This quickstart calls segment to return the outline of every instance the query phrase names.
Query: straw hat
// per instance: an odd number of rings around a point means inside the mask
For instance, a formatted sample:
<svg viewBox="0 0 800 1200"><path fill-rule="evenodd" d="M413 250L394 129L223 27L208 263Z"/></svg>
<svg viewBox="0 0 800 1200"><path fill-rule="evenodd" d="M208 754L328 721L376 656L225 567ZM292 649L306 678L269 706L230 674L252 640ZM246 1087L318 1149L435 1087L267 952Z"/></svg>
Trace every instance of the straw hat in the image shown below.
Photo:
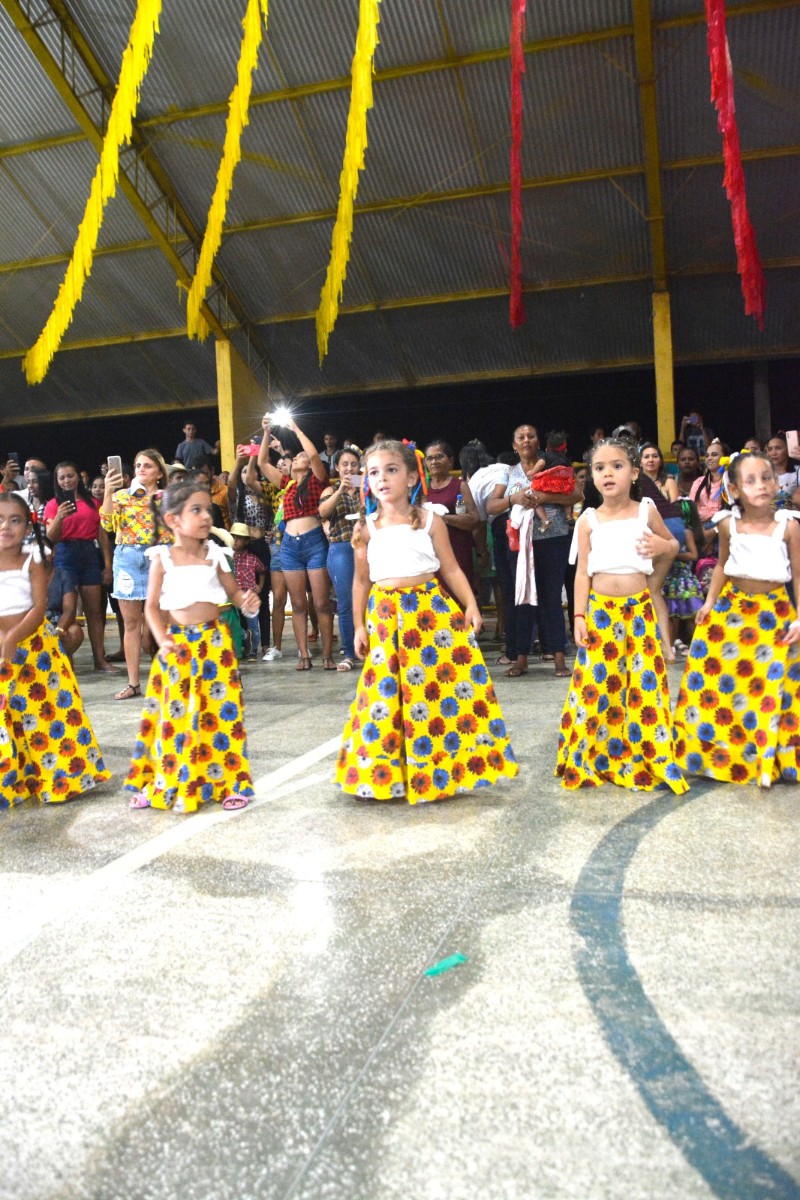
<svg viewBox="0 0 800 1200"><path fill-rule="evenodd" d="M232 537L239 537L248 538L250 535L249 527L243 522L234 522L230 528L230 533Z"/></svg>
<svg viewBox="0 0 800 1200"><path fill-rule="evenodd" d="M229 549L232 549L233 545L233 536L229 531L223 528L212 527L210 532L213 535Z"/></svg>

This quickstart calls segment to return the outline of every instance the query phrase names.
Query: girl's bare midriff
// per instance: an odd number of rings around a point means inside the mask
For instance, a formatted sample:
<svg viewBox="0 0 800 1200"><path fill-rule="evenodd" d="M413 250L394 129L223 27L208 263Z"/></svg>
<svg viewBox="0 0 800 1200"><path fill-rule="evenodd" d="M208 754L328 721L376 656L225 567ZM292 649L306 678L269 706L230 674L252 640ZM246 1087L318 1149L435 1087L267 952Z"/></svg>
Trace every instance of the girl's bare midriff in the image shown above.
<svg viewBox="0 0 800 1200"><path fill-rule="evenodd" d="M779 582L767 581L730 576L726 576L727 581L732 584L740 590L752 594L758 594L771 592L784 589L786 586L786 582Z"/></svg>
<svg viewBox="0 0 800 1200"><path fill-rule="evenodd" d="M639 594L648 587L648 578L644 573L640 572L621 574L614 574L606 572L599 572L591 577L591 590L596 594L612 597L631 596Z"/></svg>
<svg viewBox="0 0 800 1200"><path fill-rule="evenodd" d="M295 536L299 536L311 530L320 525L319 519L315 516L306 516L290 519L286 524L286 533Z"/></svg>
<svg viewBox="0 0 800 1200"><path fill-rule="evenodd" d="M376 586L383 589L399 589L419 586L423 586L435 579L435 574L427 574L409 577L382 579L376 582Z"/></svg>
<svg viewBox="0 0 800 1200"><path fill-rule="evenodd" d="M199 602L178 610L170 611L170 617L173 622L180 625L197 625L206 623L216 620L219 615L219 607L215 604L207 602Z"/></svg>

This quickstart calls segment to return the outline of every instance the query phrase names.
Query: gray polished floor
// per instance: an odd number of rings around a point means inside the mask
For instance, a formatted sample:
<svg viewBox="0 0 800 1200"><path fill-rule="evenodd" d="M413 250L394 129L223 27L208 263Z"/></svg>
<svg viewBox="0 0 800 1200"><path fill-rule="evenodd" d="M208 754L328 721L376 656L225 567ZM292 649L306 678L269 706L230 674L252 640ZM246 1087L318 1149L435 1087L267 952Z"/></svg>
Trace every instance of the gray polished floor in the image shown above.
<svg viewBox="0 0 800 1200"><path fill-rule="evenodd" d="M128 810L120 788L138 720L138 703L113 703L114 681L91 674L83 651L77 663L81 686L115 782L85 800L47 809L26 805L0 815L2 876L0 1087L5 1109L0 1167L1 1200L368 1200L485 1200L791 1197L800 1195L800 1092L798 1085L798 787L776 786L770 793L700 782L687 795L563 792L552 775L558 717L568 685L542 663L515 681L493 672L522 769L518 781L435 806L372 805L343 798L330 783L335 745L357 677L294 669L294 658L246 667L247 726L259 800L242 813L187 816ZM467 962L433 977L425 969L458 952Z"/></svg>

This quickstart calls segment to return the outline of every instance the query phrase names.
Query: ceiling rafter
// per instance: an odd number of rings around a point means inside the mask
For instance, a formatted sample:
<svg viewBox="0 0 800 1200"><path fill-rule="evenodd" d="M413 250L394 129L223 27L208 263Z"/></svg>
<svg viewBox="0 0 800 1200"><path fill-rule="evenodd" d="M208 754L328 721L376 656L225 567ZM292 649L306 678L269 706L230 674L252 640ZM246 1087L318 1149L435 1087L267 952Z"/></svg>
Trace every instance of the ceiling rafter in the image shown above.
<svg viewBox="0 0 800 1200"><path fill-rule="evenodd" d="M104 71L93 50L61 0L0 0L51 84L98 153L102 147L105 122L116 88ZM130 149L120 156L119 186L152 239L153 245L162 252L184 286L190 286L192 275L183 258L190 248L197 257L201 236L184 208L173 185L134 120ZM213 272L216 289L200 306L210 330L219 338L228 338L233 315L234 325L243 329L258 363L267 362L277 378L281 377L259 339L245 307L229 286L217 266ZM46 30L57 26L58 58L54 54ZM85 76L89 86L76 91L79 75Z"/></svg>
<svg viewBox="0 0 800 1200"><path fill-rule="evenodd" d="M375 70L374 85L419 75L456 70L465 67L503 60L509 57L508 45L468 54L455 55ZM526 55L546 53L574 46L587 45L634 36L634 25L626 24L602 29L527 42L523 48ZM252 108L345 90L350 87L351 77L347 75L252 94L250 104ZM227 99L185 108L172 108L139 120L137 124L140 131L221 114L227 111ZM0 147L0 157L10 157L71 144L85 140L86 135L78 130ZM747 17L795 7L798 0L747 0L727 7L726 18L729 22L739 17ZM703 13L688 13L653 23L655 30L659 31L702 24L705 20Z"/></svg>
<svg viewBox="0 0 800 1200"><path fill-rule="evenodd" d="M484 197L508 195L509 182L499 182L492 184L383 199L356 204L354 208L355 217L371 214L460 202ZM534 178L523 180L523 191L642 176L645 168L638 164ZM312 210L229 225L224 228L223 238L290 227L296 225L335 220L336 209ZM69 262L68 254L54 254L13 261L0 262L0 274L51 266ZM800 145L794 145L742 151L742 162L754 162L800 156ZM660 163L662 171L674 172L721 165L722 155L715 154ZM94 258L151 250L155 247L152 239L138 239L97 248Z"/></svg>
<svg viewBox="0 0 800 1200"><path fill-rule="evenodd" d="M341 317L382 313L417 307L430 307L507 297L508 287L493 287L468 291L399 297L340 307ZM185 337L185 325L109 335L64 342L61 351L76 351ZM650 281L652 277L648 271L602 277L570 278L525 285L523 290L526 295ZM716 263L670 271L670 279L736 274L736 263ZM255 322L259 326L266 327L314 320L317 310L305 310L257 318ZM800 255L761 260L765 271L800 268ZM24 350L0 350L0 360L22 359ZM231 332L236 328L233 322L229 328Z"/></svg>

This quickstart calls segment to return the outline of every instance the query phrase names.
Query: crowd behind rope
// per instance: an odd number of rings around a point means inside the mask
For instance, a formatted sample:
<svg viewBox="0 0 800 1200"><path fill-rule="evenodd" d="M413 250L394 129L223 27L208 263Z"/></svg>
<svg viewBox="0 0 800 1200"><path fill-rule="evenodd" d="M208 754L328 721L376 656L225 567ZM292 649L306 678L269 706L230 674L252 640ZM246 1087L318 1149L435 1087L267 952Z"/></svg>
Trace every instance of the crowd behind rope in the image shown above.
<svg viewBox="0 0 800 1200"><path fill-rule="evenodd" d="M800 694L793 584L799 570L800 468L782 431L734 455L694 411L684 418L669 461L632 420L608 436L597 426L577 462L566 432L521 424L495 459L478 439L456 452L443 437L417 449L377 433L367 452L327 430L322 452L293 418L273 428L269 420L238 452L231 473L213 470L220 443L209 445L189 422L170 466L155 447L139 451L130 465L112 456L92 475L73 461L7 460L0 485L0 628L3 681L0 769L4 805L29 793L45 800L66 799L104 781L106 774L70 663L87 630L95 671L128 675L114 701L140 698L142 651L153 657L140 734L127 783L132 805L191 811L208 798L242 808L251 794L238 667L241 662L281 660L286 600L290 599L299 673L313 669L312 644L320 639L323 671L362 671L336 774L343 789L363 798L437 799L516 773L516 764L477 639L486 606L496 605L495 662L511 680L527 675L534 655L572 683L563 715L557 772L565 786L685 787L682 771L757 783L796 778L800 738L790 727ZM744 727L698 710L720 699L717 684L743 708L748 699L709 647L712 628L744 678L749 652L769 630L786 650L780 663L762 649L774 677L748 672L750 695L770 693L777 740L765 734L759 713ZM688 659L672 730L665 663ZM106 606L114 611L121 646L106 654ZM656 742L642 736L643 722L655 724ZM69 712L60 715L56 698L69 694ZM658 688L660 708L647 702L650 688ZM342 641L334 658L334 614ZM744 619L757 608L760 626Z"/></svg>

